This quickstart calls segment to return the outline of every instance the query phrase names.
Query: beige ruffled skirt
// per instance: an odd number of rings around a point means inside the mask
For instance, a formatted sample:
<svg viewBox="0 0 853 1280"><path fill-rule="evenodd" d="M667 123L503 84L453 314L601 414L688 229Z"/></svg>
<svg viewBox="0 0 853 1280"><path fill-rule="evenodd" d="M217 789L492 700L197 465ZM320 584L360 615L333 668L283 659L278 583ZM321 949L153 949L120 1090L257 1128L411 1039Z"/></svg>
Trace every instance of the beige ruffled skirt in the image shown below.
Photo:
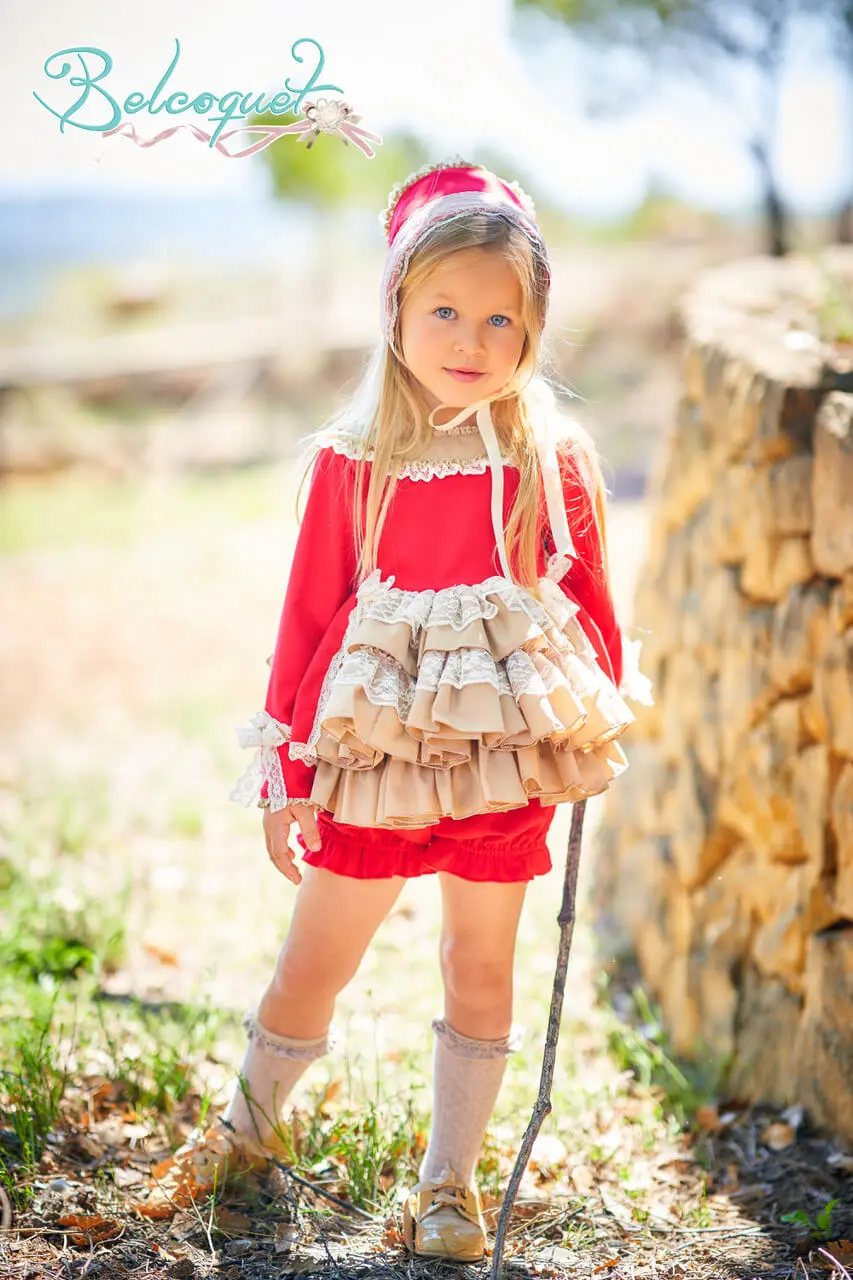
<svg viewBox="0 0 853 1280"><path fill-rule="evenodd" d="M576 618L578 609L551 580L541 579L539 596L501 577L440 590L404 591L375 572L362 584L340 648L330 664L322 687L312 737L301 757L317 766L311 797L337 821L358 826L386 828L423 827L441 820L521 807L534 798L547 805L576 800L602 792L628 765L617 739L635 718L596 660L595 651Z"/></svg>

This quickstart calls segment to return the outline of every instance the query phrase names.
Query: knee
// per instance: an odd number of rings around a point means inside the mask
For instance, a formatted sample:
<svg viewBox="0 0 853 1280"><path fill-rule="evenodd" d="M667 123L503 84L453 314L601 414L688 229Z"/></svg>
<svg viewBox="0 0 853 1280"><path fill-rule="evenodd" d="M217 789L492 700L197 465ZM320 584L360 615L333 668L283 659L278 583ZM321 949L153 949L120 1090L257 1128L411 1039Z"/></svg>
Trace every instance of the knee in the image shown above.
<svg viewBox="0 0 853 1280"><path fill-rule="evenodd" d="M512 1001L512 958L484 952L470 940L450 936L442 939L441 950L441 970L446 991L456 1004L472 1010L489 1010Z"/></svg>
<svg viewBox="0 0 853 1280"><path fill-rule="evenodd" d="M273 985L278 994L293 998L336 996L349 980L351 974L342 972L340 964L335 963L335 958L326 954L313 954L309 949L302 947L290 947L285 942L280 951L273 979Z"/></svg>

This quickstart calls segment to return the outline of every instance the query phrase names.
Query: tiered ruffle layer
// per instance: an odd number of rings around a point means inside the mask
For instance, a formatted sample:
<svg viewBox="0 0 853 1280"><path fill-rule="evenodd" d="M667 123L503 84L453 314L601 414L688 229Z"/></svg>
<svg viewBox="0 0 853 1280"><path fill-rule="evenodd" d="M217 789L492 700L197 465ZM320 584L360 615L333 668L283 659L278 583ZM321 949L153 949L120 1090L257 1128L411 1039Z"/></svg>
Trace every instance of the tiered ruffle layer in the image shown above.
<svg viewBox="0 0 853 1280"><path fill-rule="evenodd" d="M340 822L357 826L387 828L422 827L446 818L522 807L533 797L548 805L601 793L628 765L616 738L633 722L634 716L596 661L594 650L576 618L577 609L549 579L540 580L541 601L531 592L503 578L435 591L404 591L376 572L362 584L340 650L331 663L321 692L312 739L302 757L318 763L311 798Z"/></svg>

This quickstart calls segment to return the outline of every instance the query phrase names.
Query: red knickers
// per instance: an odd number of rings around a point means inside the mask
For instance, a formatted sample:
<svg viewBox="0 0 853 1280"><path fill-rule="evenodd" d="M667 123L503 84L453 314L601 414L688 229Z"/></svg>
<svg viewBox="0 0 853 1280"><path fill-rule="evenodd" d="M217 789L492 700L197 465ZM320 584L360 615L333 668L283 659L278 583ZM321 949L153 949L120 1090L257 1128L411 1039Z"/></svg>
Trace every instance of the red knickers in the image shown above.
<svg viewBox="0 0 853 1280"><path fill-rule="evenodd" d="M471 881L511 882L527 881L550 870L552 865L545 838L557 808L532 799L524 806L507 811L478 814L462 819L442 818L435 824L420 828L385 829L360 827L336 822L323 809L316 812L322 847L318 852L308 851L301 833L296 835L306 863L354 878L367 879L401 876L408 878L443 871Z"/></svg>

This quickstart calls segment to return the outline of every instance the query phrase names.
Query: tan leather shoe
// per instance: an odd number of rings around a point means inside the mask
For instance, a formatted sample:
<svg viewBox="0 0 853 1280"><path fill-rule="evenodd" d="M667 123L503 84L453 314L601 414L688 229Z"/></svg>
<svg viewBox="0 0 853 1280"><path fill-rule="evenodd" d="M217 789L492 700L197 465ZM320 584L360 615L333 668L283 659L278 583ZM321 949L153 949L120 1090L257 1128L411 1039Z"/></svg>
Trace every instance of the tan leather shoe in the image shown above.
<svg viewBox="0 0 853 1280"><path fill-rule="evenodd" d="M415 1255L429 1257L442 1257L466 1262L482 1260L485 1251L486 1235L477 1190L457 1180L453 1172L447 1172L440 1180L418 1182L405 1201L403 1216L403 1232L406 1245Z"/></svg>

